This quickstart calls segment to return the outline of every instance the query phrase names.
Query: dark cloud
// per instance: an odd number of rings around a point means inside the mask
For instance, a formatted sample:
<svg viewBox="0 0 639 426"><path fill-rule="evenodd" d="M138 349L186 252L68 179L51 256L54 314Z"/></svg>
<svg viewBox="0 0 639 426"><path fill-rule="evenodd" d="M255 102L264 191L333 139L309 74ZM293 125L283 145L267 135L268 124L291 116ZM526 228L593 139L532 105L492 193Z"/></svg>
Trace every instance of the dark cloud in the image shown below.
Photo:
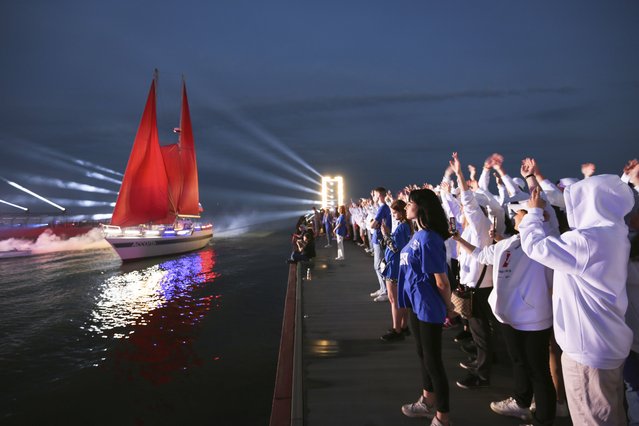
<svg viewBox="0 0 639 426"><path fill-rule="evenodd" d="M395 104L410 104L437 103L458 100L468 100L475 99L479 100L515 97L524 97L536 95L550 95L569 96L578 93L579 88L566 86L564 87L532 88L522 89L507 89L467 90L455 92L439 93L401 93L395 94L342 97L338 96L282 101L258 104L248 104L243 106L247 111L269 113L267 114L331 111L394 105Z"/></svg>
<svg viewBox="0 0 639 426"><path fill-rule="evenodd" d="M585 120L596 117L596 109L591 106L568 106L570 107L550 108L525 115L525 118L545 123L563 122Z"/></svg>

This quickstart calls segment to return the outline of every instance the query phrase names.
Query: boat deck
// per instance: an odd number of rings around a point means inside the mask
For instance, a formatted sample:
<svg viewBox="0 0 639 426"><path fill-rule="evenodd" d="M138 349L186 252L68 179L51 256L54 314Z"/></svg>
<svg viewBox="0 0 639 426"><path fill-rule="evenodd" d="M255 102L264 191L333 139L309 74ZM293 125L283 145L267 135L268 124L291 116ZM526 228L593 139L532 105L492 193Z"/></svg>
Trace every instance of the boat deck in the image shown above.
<svg viewBox="0 0 639 426"><path fill-rule="evenodd" d="M318 248L325 242L319 239L316 259L311 266L312 280L302 280L301 289L302 323L301 341L295 342L302 353L301 377L294 378L304 391L294 391L293 398L303 409L297 415L294 408L292 424L304 424L309 426L344 425L405 425L430 424L426 419L408 418L401 413L401 405L415 401L421 392L420 372L413 338L409 337L403 341L391 343L381 341L380 337L390 326L390 309L387 302L375 303L368 294L379 288L372 267L372 258L351 242L345 241L346 261L335 261L336 248ZM456 425L520 425L522 420L494 414L489 407L490 402L502 400L511 395L512 377L508 356L500 339L490 387L477 390L464 390L456 386L454 382L467 373L457 365L468 358L452 338L461 329L457 328L444 331L443 357L450 386L451 421ZM556 419L555 425L563 426L572 424L568 418Z"/></svg>

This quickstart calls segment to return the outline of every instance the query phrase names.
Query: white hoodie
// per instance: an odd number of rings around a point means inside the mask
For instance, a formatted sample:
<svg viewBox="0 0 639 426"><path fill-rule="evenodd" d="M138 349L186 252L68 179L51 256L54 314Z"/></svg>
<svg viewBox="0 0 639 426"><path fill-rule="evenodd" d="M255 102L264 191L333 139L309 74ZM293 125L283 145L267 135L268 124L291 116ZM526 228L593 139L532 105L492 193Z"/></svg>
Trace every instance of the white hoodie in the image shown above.
<svg viewBox="0 0 639 426"><path fill-rule="evenodd" d="M491 244L492 240L489 235L489 231L491 226L491 222L481 209L471 190L461 192L461 202L464 208L463 213L467 221L467 225L463 230L461 237L476 247L483 247ZM460 264L460 282L471 287L476 287L482 272L483 266L469 254L463 250L458 252L458 260ZM493 286L492 281L492 267L488 265L484 278L480 285L481 288L488 288Z"/></svg>
<svg viewBox="0 0 639 426"><path fill-rule="evenodd" d="M544 230L542 210L538 208L531 208L521 222L519 228L523 249L529 257L554 270L553 304L555 337L562 350L575 361L593 368L604 369L619 368L628 355L634 334L625 323L624 318L628 303L626 292L626 283L629 252L628 230L623 218L631 210L634 201L631 189L618 176L610 175L599 175L581 181L567 187L564 192L568 221L572 230L563 234L559 237L547 236Z"/></svg>
<svg viewBox="0 0 639 426"><path fill-rule="evenodd" d="M551 297L552 291L552 272L541 264L531 259L523 252L519 234L492 245L475 249L471 255L482 264L493 265L493 284L494 288L489 297L488 301L497 319L502 323L507 324L518 330L527 331L538 331L550 328L553 322Z"/></svg>

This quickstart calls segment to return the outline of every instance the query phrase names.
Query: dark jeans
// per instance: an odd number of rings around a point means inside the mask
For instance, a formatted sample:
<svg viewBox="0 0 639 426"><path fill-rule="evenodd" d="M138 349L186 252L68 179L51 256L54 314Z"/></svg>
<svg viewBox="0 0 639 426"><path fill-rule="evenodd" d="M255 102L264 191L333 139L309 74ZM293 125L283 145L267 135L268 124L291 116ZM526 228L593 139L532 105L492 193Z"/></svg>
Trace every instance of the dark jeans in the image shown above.
<svg viewBox="0 0 639 426"><path fill-rule="evenodd" d="M556 392L553 384L549 366L549 345L552 328L538 331L525 331L517 330L506 324L502 324L502 330L508 352L513 364L514 388L514 397L520 407L529 407L534 394L536 405L536 410L533 417L533 425L552 425L555 417L556 405Z"/></svg>
<svg viewBox="0 0 639 426"><path fill-rule="evenodd" d="M412 331L416 344L418 357L419 355L424 390L435 393L436 399L436 410L443 413L449 412L449 391L448 382L442 358L442 324L428 323L419 320L414 312L410 311L410 323Z"/></svg>
<svg viewBox="0 0 639 426"><path fill-rule="evenodd" d="M493 331L491 325L497 323L491 308L488 302L488 299L493 287L481 288L474 290L472 298L472 316L469 320L469 326L472 336L477 348L477 375L486 380L490 380L490 374L492 366L493 354Z"/></svg>

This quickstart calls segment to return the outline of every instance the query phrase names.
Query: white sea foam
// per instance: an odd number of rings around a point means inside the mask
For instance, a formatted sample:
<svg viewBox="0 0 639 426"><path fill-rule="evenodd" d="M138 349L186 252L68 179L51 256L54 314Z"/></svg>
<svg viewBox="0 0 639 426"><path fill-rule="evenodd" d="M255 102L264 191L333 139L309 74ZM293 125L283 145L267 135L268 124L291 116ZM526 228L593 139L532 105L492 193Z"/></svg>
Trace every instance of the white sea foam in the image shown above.
<svg viewBox="0 0 639 426"><path fill-rule="evenodd" d="M64 239L47 230L40 235L35 242L21 239L10 239L0 241L0 255L4 252L12 253L19 252L23 252L33 254L40 254L63 251L67 251L90 250L108 248L109 244L104 238L100 229L94 228L84 234L70 238Z"/></svg>

